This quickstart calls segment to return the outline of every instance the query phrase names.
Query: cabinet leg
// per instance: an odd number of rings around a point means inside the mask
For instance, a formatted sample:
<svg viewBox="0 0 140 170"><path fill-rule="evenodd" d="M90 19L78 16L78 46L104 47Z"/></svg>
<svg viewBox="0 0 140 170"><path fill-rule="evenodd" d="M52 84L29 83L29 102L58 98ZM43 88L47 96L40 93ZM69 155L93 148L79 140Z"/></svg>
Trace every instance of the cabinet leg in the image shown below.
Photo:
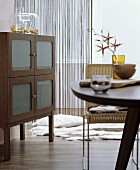
<svg viewBox="0 0 140 170"><path fill-rule="evenodd" d="M10 159L10 127L5 126L3 130L4 130L4 159L5 161L9 161Z"/></svg>
<svg viewBox="0 0 140 170"><path fill-rule="evenodd" d="M20 124L20 140L24 140L25 138L25 124Z"/></svg>
<svg viewBox="0 0 140 170"><path fill-rule="evenodd" d="M53 142L54 140L54 116L52 115L50 116L49 117L49 142Z"/></svg>

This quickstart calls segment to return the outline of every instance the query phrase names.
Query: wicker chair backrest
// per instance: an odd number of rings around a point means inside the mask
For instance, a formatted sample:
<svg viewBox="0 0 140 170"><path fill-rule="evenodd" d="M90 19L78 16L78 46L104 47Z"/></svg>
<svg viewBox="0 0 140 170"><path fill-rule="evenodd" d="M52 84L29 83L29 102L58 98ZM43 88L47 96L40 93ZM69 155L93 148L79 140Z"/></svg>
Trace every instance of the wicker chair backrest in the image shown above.
<svg viewBox="0 0 140 170"><path fill-rule="evenodd" d="M91 79L92 75L109 75L112 79L113 75L113 69L112 64L88 64L86 67L86 79ZM97 105L92 103L86 102L86 103L86 108L88 108L92 106L93 106Z"/></svg>

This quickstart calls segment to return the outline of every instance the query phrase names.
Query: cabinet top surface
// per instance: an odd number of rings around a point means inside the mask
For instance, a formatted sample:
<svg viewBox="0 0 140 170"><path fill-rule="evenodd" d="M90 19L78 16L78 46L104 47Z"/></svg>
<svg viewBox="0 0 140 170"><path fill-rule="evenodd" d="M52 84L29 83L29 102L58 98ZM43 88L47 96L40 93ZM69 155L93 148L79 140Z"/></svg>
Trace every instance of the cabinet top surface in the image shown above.
<svg viewBox="0 0 140 170"><path fill-rule="evenodd" d="M25 34L21 33L7 32L0 32L0 34L7 34L15 36L36 36L49 37L54 37L56 36L45 35L35 34L37 35L33 34Z"/></svg>

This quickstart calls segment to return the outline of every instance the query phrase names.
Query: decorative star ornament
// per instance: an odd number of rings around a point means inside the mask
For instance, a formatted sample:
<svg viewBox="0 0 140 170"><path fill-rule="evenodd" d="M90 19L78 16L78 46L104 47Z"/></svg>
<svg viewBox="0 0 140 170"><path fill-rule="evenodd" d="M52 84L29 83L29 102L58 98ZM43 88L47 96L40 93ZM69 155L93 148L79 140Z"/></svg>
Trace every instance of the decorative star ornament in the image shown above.
<svg viewBox="0 0 140 170"><path fill-rule="evenodd" d="M102 35L104 42L106 42L109 47L110 39L115 38L109 35L111 34L108 32L107 36Z"/></svg>
<svg viewBox="0 0 140 170"><path fill-rule="evenodd" d="M96 51L99 52L101 51L103 56L104 54L106 49L110 50L114 56L115 54L117 46L118 47L122 45L122 43L117 43L116 38L114 36L110 36L109 30L107 34L108 35L104 35L103 33L103 29L102 29L100 34L96 33L94 29L93 28L94 34L94 35L100 37L95 40L96 41L97 41L101 43L100 45L95 45L100 49ZM111 40L113 41L114 39L114 43L111 42Z"/></svg>
<svg viewBox="0 0 140 170"><path fill-rule="evenodd" d="M114 49L114 52L116 52L116 48L120 46L121 45L123 44L121 43L117 43L116 40L116 38L114 43L111 43L111 47L115 48Z"/></svg>
<svg viewBox="0 0 140 170"><path fill-rule="evenodd" d="M101 51L102 53L102 57L104 54L105 49L109 48L107 47L109 46L103 46L103 44L99 45L101 46L97 45L97 47L100 49L96 51L99 52Z"/></svg>

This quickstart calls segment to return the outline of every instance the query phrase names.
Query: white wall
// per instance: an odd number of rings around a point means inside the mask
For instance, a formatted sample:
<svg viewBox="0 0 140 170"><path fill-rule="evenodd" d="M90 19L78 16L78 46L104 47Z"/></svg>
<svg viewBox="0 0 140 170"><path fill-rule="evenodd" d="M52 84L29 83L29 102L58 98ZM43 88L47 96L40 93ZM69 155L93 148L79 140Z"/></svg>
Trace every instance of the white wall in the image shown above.
<svg viewBox="0 0 140 170"><path fill-rule="evenodd" d="M13 16L14 12L14 0L0 0L0 32L4 31L2 32L10 31L10 18L12 14Z"/></svg>
<svg viewBox="0 0 140 170"><path fill-rule="evenodd" d="M8 31L6 32L10 31L10 18L12 14L13 16L14 12L14 0L0 0L0 32L4 32ZM3 132L1 128L0 131L0 144L3 143ZM9 129L11 130L11 139L15 138L14 129L14 128Z"/></svg>
<svg viewBox="0 0 140 170"><path fill-rule="evenodd" d="M123 43L123 45L118 48L118 54L121 53L125 54L126 58L126 63L136 63L137 65L137 70L136 74L137 76L140 71L139 72L140 62L140 54L139 50L140 46L140 40L139 42L140 36L140 1L138 0L115 0L117 1L111 0L93 0L94 4L93 9L100 9L93 17L93 26L97 31L98 33L103 27L104 32L108 32L109 31L112 35L116 36L117 41L121 43ZM103 61L103 62L107 63L111 62L111 53L109 53L104 56ZM95 57L95 61L99 62L99 57L96 51L95 50L93 54ZM94 42L94 38L93 36L93 40Z"/></svg>
<svg viewBox="0 0 140 170"><path fill-rule="evenodd" d="M13 126L15 127L10 128L10 139L12 140L16 138L16 134L17 128L18 127L20 131L20 129L19 124L18 126ZM3 144L3 140L4 142L3 138L4 139L3 129L0 128L0 145Z"/></svg>

